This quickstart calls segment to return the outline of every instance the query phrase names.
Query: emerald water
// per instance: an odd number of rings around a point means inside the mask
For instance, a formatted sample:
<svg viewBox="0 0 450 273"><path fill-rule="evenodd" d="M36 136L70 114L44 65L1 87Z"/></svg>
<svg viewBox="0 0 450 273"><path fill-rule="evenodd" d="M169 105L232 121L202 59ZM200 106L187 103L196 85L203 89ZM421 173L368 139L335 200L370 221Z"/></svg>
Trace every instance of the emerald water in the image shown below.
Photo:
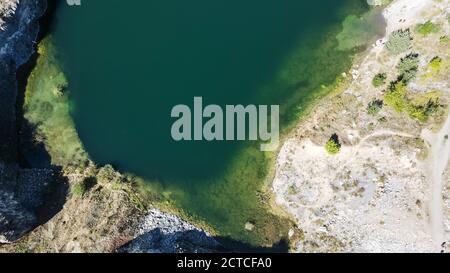
<svg viewBox="0 0 450 273"><path fill-rule="evenodd" d="M280 104L283 129L296 118L306 104L312 101L321 86L332 84L337 76L350 66L350 52L338 51L335 36L340 30L342 21L350 13L359 14L368 9L362 0L331 1L327 0L306 1L292 0L163 0L157 1L83 0L81 6L71 7L62 2L58 7L52 36L64 71L69 81L73 117L80 137L91 158L99 164L111 164L123 172L133 173L157 185L168 199L188 212L207 221L223 236L260 245L275 242L285 235L285 222L267 211L262 185L269 179L269 166L277 154L260 152L257 144L250 142L174 142L169 132L174 121L170 116L172 107L179 104L192 105L194 96L202 96L205 104L244 104ZM255 230L247 231L244 227L247 222L255 224Z"/></svg>

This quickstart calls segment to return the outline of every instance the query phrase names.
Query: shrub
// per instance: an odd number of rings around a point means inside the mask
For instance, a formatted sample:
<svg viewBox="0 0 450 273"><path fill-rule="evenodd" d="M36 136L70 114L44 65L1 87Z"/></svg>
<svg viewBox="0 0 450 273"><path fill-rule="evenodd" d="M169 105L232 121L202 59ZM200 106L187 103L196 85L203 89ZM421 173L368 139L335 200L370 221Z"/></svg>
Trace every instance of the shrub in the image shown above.
<svg viewBox="0 0 450 273"><path fill-rule="evenodd" d="M97 184L97 181L95 177L88 177L83 180L83 181L76 184L72 186L71 191L72 195L76 196L77 197L82 197L93 187Z"/></svg>
<svg viewBox="0 0 450 273"><path fill-rule="evenodd" d="M435 57L430 61L429 66L433 71L439 71L442 65L442 59L439 57L437 56Z"/></svg>
<svg viewBox="0 0 450 273"><path fill-rule="evenodd" d="M399 77L400 79L406 83L407 83L413 79L416 75L418 71L419 63L419 55L414 53L412 53L401 59L400 63L397 66L398 71L400 76Z"/></svg>
<svg viewBox="0 0 450 273"><path fill-rule="evenodd" d="M371 102L370 102L367 109L368 114L374 116L378 114L381 110L383 106L383 101L381 100L375 100Z"/></svg>
<svg viewBox="0 0 450 273"><path fill-rule="evenodd" d="M331 155L335 155L339 153L341 149L341 145L339 139L339 138L335 133L326 144L325 147L326 151Z"/></svg>
<svg viewBox="0 0 450 273"><path fill-rule="evenodd" d="M387 75L386 73L380 73L376 75L375 76L372 81L373 86L377 88L385 84L386 83Z"/></svg>
<svg viewBox="0 0 450 273"><path fill-rule="evenodd" d="M397 55L404 52L408 51L412 46L412 39L411 34L409 29L405 29L407 30L398 30L391 33L389 39L386 44L386 47L389 52L394 55Z"/></svg>
<svg viewBox="0 0 450 273"><path fill-rule="evenodd" d="M437 111L441 106L437 92L431 92L423 95L413 100L408 99L406 85L404 82L400 81L399 82L393 83L390 88L386 93L384 97L384 101L388 106L392 107L395 111L400 112L406 112L410 117L418 120L422 122L427 121L429 117Z"/></svg>
<svg viewBox="0 0 450 273"><path fill-rule="evenodd" d="M384 98L384 102L389 106L393 108L393 109L398 112L404 112L407 106L406 93L407 95L406 84L402 81L398 81L400 82L392 83L389 89L385 94Z"/></svg>
<svg viewBox="0 0 450 273"><path fill-rule="evenodd" d="M423 122L427 121L430 116L438 111L438 109L443 106L440 103L439 92L436 91L421 95L409 103L408 113L411 117Z"/></svg>
<svg viewBox="0 0 450 273"><path fill-rule="evenodd" d="M427 21L426 23L417 25L416 30L416 32L424 36L427 36L433 33L437 33L439 30L440 29L438 25L431 22L432 21Z"/></svg>
<svg viewBox="0 0 450 273"><path fill-rule="evenodd" d="M447 37L449 36L441 36L439 41L441 42L439 43L446 44L450 41L450 39Z"/></svg>

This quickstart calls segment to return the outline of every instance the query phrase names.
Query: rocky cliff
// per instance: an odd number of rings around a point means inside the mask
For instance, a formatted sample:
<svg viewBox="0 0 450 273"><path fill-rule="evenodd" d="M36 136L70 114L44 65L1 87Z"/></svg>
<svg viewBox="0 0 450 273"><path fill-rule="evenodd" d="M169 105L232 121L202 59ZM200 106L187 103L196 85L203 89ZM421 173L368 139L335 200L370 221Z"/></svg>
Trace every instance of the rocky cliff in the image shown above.
<svg viewBox="0 0 450 273"><path fill-rule="evenodd" d="M20 2L7 0L1 0L0 5L2 9L1 18L2 26L0 32L0 152L0 243L9 242L18 238L38 224L36 213L38 208L42 203L46 188L54 176L51 170L34 169L23 169L18 163L18 131L16 110L18 86L16 78L18 69L27 62L34 52L34 48L39 30L38 20L43 14L46 8L46 0L29 0Z"/></svg>

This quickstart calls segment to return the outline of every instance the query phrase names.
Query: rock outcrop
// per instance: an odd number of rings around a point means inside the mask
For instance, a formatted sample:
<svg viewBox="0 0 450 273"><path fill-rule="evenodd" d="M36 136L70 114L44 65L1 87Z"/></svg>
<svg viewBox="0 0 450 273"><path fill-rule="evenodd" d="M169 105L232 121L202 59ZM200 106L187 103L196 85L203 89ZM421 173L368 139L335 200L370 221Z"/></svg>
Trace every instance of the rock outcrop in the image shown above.
<svg viewBox="0 0 450 273"><path fill-rule="evenodd" d="M46 0L29 0L20 2L7 0L1 0L0 6L5 7L5 11L0 16L7 17L0 20L5 23L0 30L0 153L0 243L7 243L17 239L37 225L36 209L42 204L46 188L52 179L53 174L51 170L31 169L21 169L18 163L18 151L17 108L17 91L18 87L16 78L18 69L28 61L34 52L34 48L39 30L38 19L45 13L46 5Z"/></svg>
<svg viewBox="0 0 450 273"><path fill-rule="evenodd" d="M138 237L126 245L120 248L117 252L140 253L208 253L223 250L221 245L213 238L202 230L184 221L176 216L152 209L143 220L138 230Z"/></svg>

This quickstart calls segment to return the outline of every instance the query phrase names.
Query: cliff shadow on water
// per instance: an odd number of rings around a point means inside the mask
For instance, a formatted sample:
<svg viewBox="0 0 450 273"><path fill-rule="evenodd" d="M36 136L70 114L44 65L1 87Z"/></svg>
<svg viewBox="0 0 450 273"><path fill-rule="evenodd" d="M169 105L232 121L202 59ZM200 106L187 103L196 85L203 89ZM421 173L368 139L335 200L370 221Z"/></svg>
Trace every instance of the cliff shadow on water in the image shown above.
<svg viewBox="0 0 450 273"><path fill-rule="evenodd" d="M37 65L39 54L36 47L28 61L18 68L16 75L17 85L16 114L16 118L18 141L18 162L20 169L35 171L48 170L51 174L51 178L39 192L43 191L42 202L34 209L37 219L37 226L47 222L63 208L68 193L69 185L67 179L61 175L61 166L54 165L50 156L44 143L40 141L36 141L37 129L36 125L31 123L25 117L25 108L26 92L30 77ZM51 34L52 28L55 22L55 11L62 1L52 0L41 2L46 3L46 7L45 11L39 20L39 31L36 40L36 46L46 37ZM28 185L32 188L34 186Z"/></svg>

